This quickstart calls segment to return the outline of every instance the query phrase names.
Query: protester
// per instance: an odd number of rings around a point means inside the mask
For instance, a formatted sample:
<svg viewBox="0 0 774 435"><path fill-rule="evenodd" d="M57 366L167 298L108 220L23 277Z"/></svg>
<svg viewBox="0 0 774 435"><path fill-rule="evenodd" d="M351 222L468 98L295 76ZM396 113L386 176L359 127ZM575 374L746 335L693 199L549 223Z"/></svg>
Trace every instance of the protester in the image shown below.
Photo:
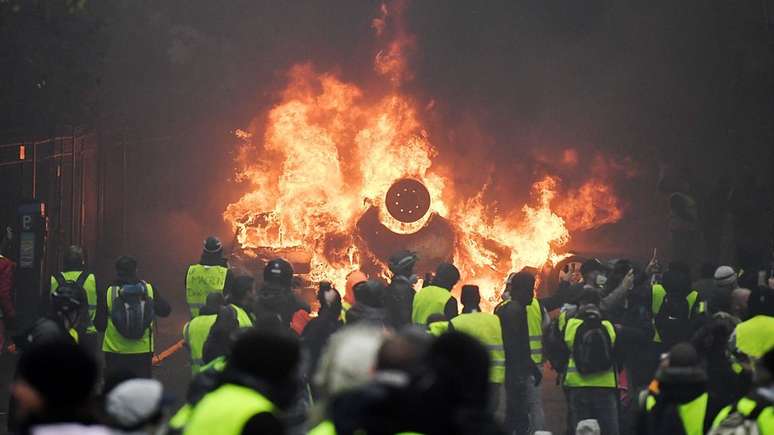
<svg viewBox="0 0 774 435"><path fill-rule="evenodd" d="M722 312L732 313L731 304L731 298L733 291L739 287L736 270L729 266L721 266L716 269L713 276L716 288L714 294L707 300L709 304L709 309L711 313Z"/></svg>
<svg viewBox="0 0 774 435"><path fill-rule="evenodd" d="M21 435L30 434L40 435L67 434L106 435L111 432L105 427L97 424L97 415L93 396L97 378L97 363L88 351L68 340L54 340L35 345L22 354L17 367L17 376L11 387L11 393L17 404L16 410L19 426L16 433Z"/></svg>
<svg viewBox="0 0 774 435"><path fill-rule="evenodd" d="M255 314L257 318L265 314L276 317L284 325L290 328L300 312L308 312L309 308L296 298L292 290L294 273L291 264L284 259L278 258L268 262L263 272L263 286L258 290L255 308ZM304 328L294 329L299 336Z"/></svg>
<svg viewBox="0 0 774 435"><path fill-rule="evenodd" d="M691 289L691 280L689 275L680 264L672 264L667 272L663 274L662 284L655 284L652 290L653 294L652 299L653 303L652 308L656 332L654 338L657 343L661 343L662 349L668 349L678 343L689 341L704 319L705 307L703 302L699 300L698 292Z"/></svg>
<svg viewBox="0 0 774 435"><path fill-rule="evenodd" d="M709 395L706 389L707 375L700 365L700 361L695 349L689 343L679 343L670 350L656 376L656 381L642 401L643 413L637 431L638 435L652 435L685 433L687 435L702 435L710 426L715 413L709 406Z"/></svg>
<svg viewBox="0 0 774 435"><path fill-rule="evenodd" d="M253 326L255 317L253 310L255 300L254 279L249 276L240 276L234 279L232 287L226 298L226 305L230 306L236 312L239 325L244 328Z"/></svg>
<svg viewBox="0 0 774 435"><path fill-rule="evenodd" d="M96 329L105 333L102 348L104 355L106 372L130 370L138 377L151 378L152 359L155 348L154 330L156 317L168 317L171 311L169 304L163 299L158 289L147 282L139 279L137 273L137 260L128 256L122 256L115 262L116 278L107 290L99 297L95 323Z"/></svg>
<svg viewBox="0 0 774 435"><path fill-rule="evenodd" d="M169 414L169 408L172 398L165 394L164 387L159 381L151 379L129 379L117 385L107 394L105 402L105 410L112 427L127 435L156 435L165 427Z"/></svg>
<svg viewBox="0 0 774 435"><path fill-rule="evenodd" d="M64 340L79 343L79 339L83 330L77 330L85 324L81 319L87 316L86 309L87 305L85 292L82 287L72 286L59 286L50 296L49 313L45 316L38 318L31 326L16 337L14 341L20 349L25 350L35 345L50 341Z"/></svg>
<svg viewBox="0 0 774 435"><path fill-rule="evenodd" d="M281 411L290 407L298 389L298 365L300 361L300 351L297 338L285 329L267 330L251 329L247 331L238 338L234 346L222 376L222 382L220 386L206 395L195 405L184 431L186 435L209 435L214 433L253 434L284 434L284 428L280 415Z"/></svg>
<svg viewBox="0 0 774 435"><path fill-rule="evenodd" d="M63 286L73 286L83 290L86 297L87 307L88 311L87 315L81 317L84 324L82 328L78 327L82 332L79 337L79 342L88 349L96 354L98 343L97 331L93 323L96 314L97 298L97 283L94 274L88 272L86 267L85 256L81 247L73 245L69 247L64 256L63 261L63 271L53 274L50 281L50 290L52 294L59 288Z"/></svg>
<svg viewBox="0 0 774 435"><path fill-rule="evenodd" d="M755 430L762 435L771 435L774 431L774 349L770 349L759 361L756 371L759 375L757 379L757 386L749 394L720 411L713 423L713 430L710 435L718 435L734 433L751 433Z"/></svg>
<svg viewBox="0 0 774 435"><path fill-rule="evenodd" d="M495 313L499 318L502 325L503 341L505 349L506 371L506 429L517 434L529 433L546 428L540 386L543 376L542 368L543 362L542 338L544 328L548 326L550 319L540 303L534 296L535 277L525 271L509 275L506 290L510 298L502 303L495 309Z"/></svg>
<svg viewBox="0 0 774 435"><path fill-rule="evenodd" d="M218 312L224 304L224 298L222 293L214 292L207 295L206 303L200 310L199 315L193 318L183 326L183 336L184 342L189 351L192 374L195 375L204 363L203 358L204 345L212 327L216 320Z"/></svg>
<svg viewBox="0 0 774 435"><path fill-rule="evenodd" d="M393 277L385 294L384 305L387 311L390 326L397 330L404 326L411 324L412 320L414 292L413 286L417 283L418 278L414 273L414 267L418 259L416 253L405 250L401 250L390 256L388 266Z"/></svg>
<svg viewBox="0 0 774 435"><path fill-rule="evenodd" d="M211 236L204 240L200 262L191 266L187 269L185 281L186 299L191 317L196 317L199 313L200 308L204 305L208 294L214 292L229 294L233 280L233 275L226 261L223 257L223 247L221 242L216 236Z"/></svg>
<svg viewBox="0 0 774 435"><path fill-rule="evenodd" d="M752 290L742 289L735 290L732 296L733 309L743 321L737 325L730 339L730 346L735 352L748 358L753 366L756 360L760 358L770 349L774 347L774 334L770 331L774 331L774 290L761 287Z"/></svg>
<svg viewBox="0 0 774 435"><path fill-rule="evenodd" d="M322 282L317 294L319 309L316 317L311 320L304 330L301 337L304 350L306 354L304 372L307 378L311 378L316 369L317 364L323 349L331 336L342 326L343 322L341 321L342 301L338 291L332 286L330 282Z"/></svg>
<svg viewBox="0 0 774 435"><path fill-rule="evenodd" d="M438 313L442 313L449 320L458 315L458 305L456 299L451 294L452 289L460 279L460 274L458 269L453 265L449 263L440 263L437 268L435 275L430 285L422 288L413 298L412 313L412 323L419 325L427 325L427 320L430 315Z"/></svg>
<svg viewBox="0 0 774 435"><path fill-rule="evenodd" d="M354 294L354 287L359 284L368 280L368 276L360 270L356 270L347 275L345 286L345 293L342 300L342 321L345 316L347 311L357 302Z"/></svg>

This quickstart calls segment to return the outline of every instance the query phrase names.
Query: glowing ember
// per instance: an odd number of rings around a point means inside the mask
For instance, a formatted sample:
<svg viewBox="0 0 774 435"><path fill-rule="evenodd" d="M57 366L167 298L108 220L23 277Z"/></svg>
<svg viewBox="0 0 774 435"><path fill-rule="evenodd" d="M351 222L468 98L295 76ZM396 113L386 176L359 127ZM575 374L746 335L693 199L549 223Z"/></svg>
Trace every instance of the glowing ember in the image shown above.
<svg viewBox="0 0 774 435"><path fill-rule="evenodd" d="M393 38L375 58L375 70L394 86L385 95L364 97L360 88L331 74L316 72L309 64L297 65L288 72L288 82L281 99L265 116L257 119L249 132L237 130L236 134L243 142L237 153L238 180L249 182L251 190L235 203L228 205L223 217L234 227L239 245L248 251L267 250L273 252L296 249L306 251L311 258L309 278L313 281L330 280L343 290L346 274L358 268L365 257L382 265L382 260L358 248L357 222L370 207L378 207L380 223L396 234L412 234L423 229L431 216L447 219L455 232L454 261L461 270L464 282L478 283L485 297L491 297L509 272L528 266L540 267L548 260L556 261L562 257L560 249L570 238L569 230L590 228L619 219L622 213L610 187L599 181L591 181L574 193L574 201L560 203L555 213L551 208L559 183L559 178L546 176L532 185L532 202L517 210L500 211L482 201L483 191L473 198L458 198L451 179L433 170L432 164L437 152L419 121L414 101L400 92L399 84L409 78L403 50L412 45L412 39L398 23L400 9L393 15L384 4L372 25L381 37L391 32ZM414 179L426 187L429 200L422 198L422 207L429 207L421 220L395 219L384 202L390 187L400 179ZM562 156L571 164L578 160L575 151Z"/></svg>

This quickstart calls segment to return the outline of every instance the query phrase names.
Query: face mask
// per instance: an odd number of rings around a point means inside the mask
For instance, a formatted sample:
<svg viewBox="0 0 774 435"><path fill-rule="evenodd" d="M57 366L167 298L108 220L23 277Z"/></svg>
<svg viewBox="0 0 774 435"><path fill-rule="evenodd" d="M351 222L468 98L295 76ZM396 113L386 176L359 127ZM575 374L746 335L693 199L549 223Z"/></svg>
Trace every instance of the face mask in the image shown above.
<svg viewBox="0 0 774 435"><path fill-rule="evenodd" d="M599 274L598 274L596 278L596 285L600 287L604 286L605 285L607 281L607 277L605 275Z"/></svg>

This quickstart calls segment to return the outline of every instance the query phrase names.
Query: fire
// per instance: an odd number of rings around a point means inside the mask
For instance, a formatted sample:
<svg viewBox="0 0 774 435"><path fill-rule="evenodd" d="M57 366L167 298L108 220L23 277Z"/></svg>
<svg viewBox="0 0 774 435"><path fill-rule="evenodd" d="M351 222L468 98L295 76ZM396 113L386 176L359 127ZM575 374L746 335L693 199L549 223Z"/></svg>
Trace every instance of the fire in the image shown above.
<svg viewBox="0 0 774 435"><path fill-rule="evenodd" d="M483 201L483 190L474 198L459 198L452 180L432 165L437 151L419 120L416 102L400 92L399 83L410 78L404 52L414 41L399 24L400 7L394 15L384 4L372 26L381 37L394 25L393 38L374 60L375 70L393 85L384 95L367 95L356 84L344 82L334 74L316 71L310 64L298 64L289 70L287 84L279 100L265 116L256 118L249 131L236 130L236 135L242 142L235 158L240 168L235 179L249 183L250 190L240 200L227 206L223 216L234 228L239 245L249 252L264 250L302 249L310 254L310 281L330 280L343 290L346 274L359 267L366 257L384 266L384 262L358 247L357 222L370 207L377 207L382 224L396 234L411 234L421 230L433 215L446 219L455 232L454 261L461 271L465 282L478 283L485 297L492 297L508 273L526 266L540 267L547 261L562 258L561 249L570 238L570 231L584 229L621 219L620 207L609 186L601 182L589 182L576 191L577 199L560 203L553 209L560 183L558 177L546 176L533 183L531 202L516 210L501 211ZM412 178L424 184L431 197L430 209L423 219L409 225L391 217L383 203L387 191L395 180ZM602 195L612 199L602 203Z"/></svg>

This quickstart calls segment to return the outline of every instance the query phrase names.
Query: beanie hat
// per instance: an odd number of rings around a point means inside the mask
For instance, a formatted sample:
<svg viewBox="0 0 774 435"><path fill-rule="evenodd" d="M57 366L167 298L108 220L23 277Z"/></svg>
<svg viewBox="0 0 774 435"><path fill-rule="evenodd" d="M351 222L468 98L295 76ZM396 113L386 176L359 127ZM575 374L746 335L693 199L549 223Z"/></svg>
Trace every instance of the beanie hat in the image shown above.
<svg viewBox="0 0 774 435"><path fill-rule="evenodd" d="M433 284L443 288L450 289L460 280L460 272L452 263L439 263L433 280Z"/></svg>
<svg viewBox="0 0 774 435"><path fill-rule="evenodd" d="M733 284L737 279L736 273L732 267L728 266L721 266L716 269L714 275L714 279L717 285L722 286L728 286Z"/></svg>

